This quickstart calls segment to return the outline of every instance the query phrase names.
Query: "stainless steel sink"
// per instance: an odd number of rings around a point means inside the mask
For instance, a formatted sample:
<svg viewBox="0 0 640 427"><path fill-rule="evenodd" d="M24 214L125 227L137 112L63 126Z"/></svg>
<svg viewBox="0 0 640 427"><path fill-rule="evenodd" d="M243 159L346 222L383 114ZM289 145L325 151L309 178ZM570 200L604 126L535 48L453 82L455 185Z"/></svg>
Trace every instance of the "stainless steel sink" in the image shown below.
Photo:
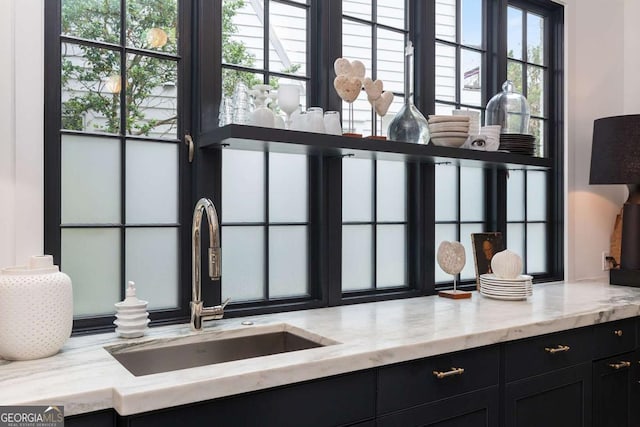
<svg viewBox="0 0 640 427"><path fill-rule="evenodd" d="M141 376L237 360L316 348L336 343L336 342L287 325L279 325L269 327L244 330L233 330L221 332L198 334L166 340L156 340L131 344L117 345L106 348L114 358L135 376Z"/></svg>

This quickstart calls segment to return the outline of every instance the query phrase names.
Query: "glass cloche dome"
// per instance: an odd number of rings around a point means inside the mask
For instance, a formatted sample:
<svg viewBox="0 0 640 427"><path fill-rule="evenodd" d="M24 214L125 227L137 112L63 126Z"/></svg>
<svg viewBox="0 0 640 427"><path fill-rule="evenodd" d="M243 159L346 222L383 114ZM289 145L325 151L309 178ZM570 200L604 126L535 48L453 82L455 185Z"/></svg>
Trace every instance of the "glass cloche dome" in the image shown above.
<svg viewBox="0 0 640 427"><path fill-rule="evenodd" d="M501 125L501 133L522 134L529 134L530 107L526 98L518 93L514 92L514 86L512 81L508 80L503 83L502 87L503 91L495 95L487 104L485 125Z"/></svg>

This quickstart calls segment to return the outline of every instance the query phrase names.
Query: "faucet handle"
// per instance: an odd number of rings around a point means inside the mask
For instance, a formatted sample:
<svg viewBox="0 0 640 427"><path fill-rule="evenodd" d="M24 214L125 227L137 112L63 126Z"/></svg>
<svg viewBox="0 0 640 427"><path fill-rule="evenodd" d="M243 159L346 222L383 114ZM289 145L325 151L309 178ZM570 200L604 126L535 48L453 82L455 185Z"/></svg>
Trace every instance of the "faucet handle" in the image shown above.
<svg viewBox="0 0 640 427"><path fill-rule="evenodd" d="M212 280L219 280L221 276L221 247L214 247L209 249L209 275Z"/></svg>
<svg viewBox="0 0 640 427"><path fill-rule="evenodd" d="M210 307L202 308L201 312L203 320L219 320L223 318L224 314L224 309L229 302L231 298L227 298L221 305L217 305Z"/></svg>

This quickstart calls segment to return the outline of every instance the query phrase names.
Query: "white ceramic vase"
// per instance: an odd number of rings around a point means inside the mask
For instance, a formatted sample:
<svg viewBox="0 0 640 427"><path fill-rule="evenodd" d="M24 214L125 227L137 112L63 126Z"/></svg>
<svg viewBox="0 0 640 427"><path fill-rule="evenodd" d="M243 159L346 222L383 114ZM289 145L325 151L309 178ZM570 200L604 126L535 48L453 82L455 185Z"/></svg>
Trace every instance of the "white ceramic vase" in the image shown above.
<svg viewBox="0 0 640 427"><path fill-rule="evenodd" d="M54 265L52 256L47 255L31 257L29 265L0 269L0 357L10 360L27 360L48 357L58 352L71 334L73 319L73 297L71 279Z"/></svg>

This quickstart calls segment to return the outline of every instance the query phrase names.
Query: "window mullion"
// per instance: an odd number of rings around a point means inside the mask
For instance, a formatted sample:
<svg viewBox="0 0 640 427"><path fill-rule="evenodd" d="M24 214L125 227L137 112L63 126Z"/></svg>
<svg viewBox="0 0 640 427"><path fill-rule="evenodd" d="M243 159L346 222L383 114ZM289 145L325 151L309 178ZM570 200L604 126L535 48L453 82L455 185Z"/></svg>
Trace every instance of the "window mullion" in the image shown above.
<svg viewBox="0 0 640 427"><path fill-rule="evenodd" d="M323 198L325 202L326 246L326 272L328 292L328 306L340 305L342 298L342 157L323 157L324 166L323 170L324 178Z"/></svg>

